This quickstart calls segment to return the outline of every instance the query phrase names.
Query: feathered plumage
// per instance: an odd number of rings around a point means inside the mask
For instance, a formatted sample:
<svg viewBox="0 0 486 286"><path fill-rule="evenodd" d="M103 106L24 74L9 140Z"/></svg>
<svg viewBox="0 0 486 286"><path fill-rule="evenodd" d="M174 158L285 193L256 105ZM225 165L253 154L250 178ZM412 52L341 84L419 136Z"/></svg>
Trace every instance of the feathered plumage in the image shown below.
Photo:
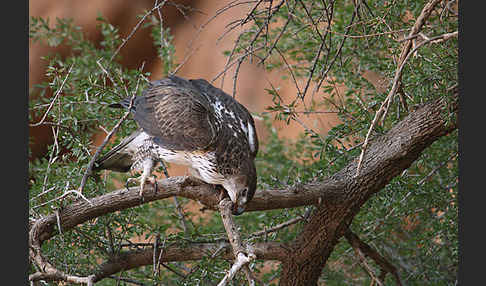
<svg viewBox="0 0 486 286"><path fill-rule="evenodd" d="M230 96L202 79L188 80L175 76L170 76L161 80L150 83L140 96L134 98L131 110L134 119L140 128L111 150L104 156L96 161L94 170L107 169L122 172L131 170L142 171L141 184L141 191L154 166L160 161L179 164L188 166L192 175L210 184L223 185L234 204L234 214L243 213L245 205L253 198L256 187L256 174L254 159L258 151L258 140L253 118L246 108ZM127 98L111 106L129 108L131 99Z"/></svg>

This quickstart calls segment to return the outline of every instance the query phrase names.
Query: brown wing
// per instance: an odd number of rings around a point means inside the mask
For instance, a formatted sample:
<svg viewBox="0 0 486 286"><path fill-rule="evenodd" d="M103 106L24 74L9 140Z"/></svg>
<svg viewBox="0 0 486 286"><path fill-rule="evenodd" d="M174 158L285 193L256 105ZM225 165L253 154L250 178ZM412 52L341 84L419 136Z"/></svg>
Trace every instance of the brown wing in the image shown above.
<svg viewBox="0 0 486 286"><path fill-rule="evenodd" d="M217 123L205 97L200 94L197 90L186 85L187 81L176 77L170 77L163 80L152 83L144 92L142 96L136 99L134 118L139 125L145 132L154 137L154 141L165 148L175 150L197 150L206 149L215 139L217 130Z"/></svg>
<svg viewBox="0 0 486 286"><path fill-rule="evenodd" d="M259 145L254 120L252 116L248 110L231 96L226 93L222 90L212 85L204 79L199 79L195 80L189 80L195 88L199 90L202 93L204 93L210 96L210 98L214 98L221 101L224 105L226 109L231 111L235 113L236 118L226 116L225 121L231 123L236 126L240 126L247 138L248 147L250 148L250 153L252 157L256 157L258 151Z"/></svg>

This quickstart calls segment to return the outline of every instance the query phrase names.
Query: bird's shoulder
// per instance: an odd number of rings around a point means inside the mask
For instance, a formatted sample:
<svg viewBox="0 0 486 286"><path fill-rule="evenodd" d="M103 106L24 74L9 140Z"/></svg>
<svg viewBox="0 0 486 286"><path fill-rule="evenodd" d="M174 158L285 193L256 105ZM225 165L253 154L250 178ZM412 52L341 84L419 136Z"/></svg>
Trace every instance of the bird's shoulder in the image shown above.
<svg viewBox="0 0 486 286"><path fill-rule="evenodd" d="M247 144L250 150L252 157L256 156L259 147L255 124L253 117L246 107L240 103L234 98L220 89L212 85L204 79L198 79L196 80L189 80L199 91L207 97L216 118L220 123L221 128L226 136L234 137L237 138L236 145L241 146ZM243 136L247 138L247 140L240 140Z"/></svg>
<svg viewBox="0 0 486 286"><path fill-rule="evenodd" d="M178 150L190 150L205 149L213 142L216 135L217 135L216 124L210 103L206 97L188 81L178 77L173 76L157 81L151 82L148 87L144 90L141 97L137 98L136 109L134 113L134 118L143 130L153 137L155 142L163 147Z"/></svg>

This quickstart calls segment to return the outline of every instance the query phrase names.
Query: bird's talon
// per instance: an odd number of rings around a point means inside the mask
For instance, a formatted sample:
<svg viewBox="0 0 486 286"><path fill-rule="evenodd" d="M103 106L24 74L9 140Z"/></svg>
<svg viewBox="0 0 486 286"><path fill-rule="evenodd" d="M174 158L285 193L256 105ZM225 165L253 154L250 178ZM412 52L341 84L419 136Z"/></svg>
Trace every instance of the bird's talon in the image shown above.
<svg viewBox="0 0 486 286"><path fill-rule="evenodd" d="M158 191L158 184L156 179L154 182L154 189L157 194Z"/></svg>
<svg viewBox="0 0 486 286"><path fill-rule="evenodd" d="M125 187L128 192L129 190L129 183L133 181L131 180L135 180L132 178L128 178L125 183Z"/></svg>
<svg viewBox="0 0 486 286"><path fill-rule="evenodd" d="M154 190L156 192L158 192L158 185L157 178L154 174L153 176L153 180Z"/></svg>

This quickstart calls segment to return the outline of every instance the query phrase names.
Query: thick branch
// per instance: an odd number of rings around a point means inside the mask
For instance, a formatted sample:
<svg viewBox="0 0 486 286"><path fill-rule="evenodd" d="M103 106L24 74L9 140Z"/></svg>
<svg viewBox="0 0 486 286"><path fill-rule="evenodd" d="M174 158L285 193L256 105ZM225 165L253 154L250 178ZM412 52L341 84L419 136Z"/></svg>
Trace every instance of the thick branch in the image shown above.
<svg viewBox="0 0 486 286"><path fill-rule="evenodd" d="M283 265L282 277L280 281L280 285L316 285L322 269L338 240L347 230L352 220L364 203L375 193L382 189L385 185L411 165L420 155L422 151L439 138L457 128L457 123L453 120L447 124L446 118L447 108L457 111L457 93L455 95L451 106L447 106L444 97L424 105L406 117L383 136L376 137L372 140L363 162L361 172L356 176L357 159L331 177L343 186L341 196L335 200L323 200L293 244L292 255Z"/></svg>
<svg viewBox="0 0 486 286"><path fill-rule="evenodd" d="M362 170L359 176L355 178L356 159L332 177L312 183L296 185L287 189L258 191L248 206L247 211L286 208L315 204L320 206L297 240L297 246L290 261L296 265L317 257L319 263L315 264L318 274L339 237L343 235L352 219L364 202L373 194L378 191L394 177L407 168L420 154L427 147L440 137L455 129L456 122L446 126L442 112L445 106L443 100L437 100L424 106L408 116L386 134L371 141L369 151L363 161ZM88 220L113 212L173 196L180 196L199 201L212 209L216 209L219 202L219 193L211 186L187 177L173 177L157 181L160 191L155 192L151 187L145 189L143 202L139 196L138 187L118 190L93 198L89 198L90 202L79 200L58 211L61 230L66 231ZM56 234L57 219L54 213L36 221L31 227L29 235L29 245L31 249L31 260L39 256L41 244ZM283 273L296 273L284 268ZM152 259L152 252L148 259Z"/></svg>
<svg viewBox="0 0 486 286"><path fill-rule="evenodd" d="M89 198L89 202L82 200L77 201L59 211L60 224L64 232L77 225L94 218L117 211L141 205L141 204L174 196L180 196L199 201L211 209L217 209L219 201L219 194L212 186L188 177L172 177L157 181L159 190L157 193L149 185L144 191L144 200L139 199L139 187L133 187L128 190L124 188L93 198ZM336 197L342 188L336 180L330 179L323 182L297 185L287 189L265 190L258 190L246 210L248 211L278 209L317 204L320 198ZM34 222L30 235L32 239L38 238L41 242L55 235L55 229L57 222L56 216L54 213Z"/></svg>
<svg viewBox="0 0 486 286"><path fill-rule="evenodd" d="M155 254L158 258L161 251L160 262L167 262L196 260L200 260L206 257L212 257L216 254L217 257L223 259L233 259L234 257L231 246L228 242L222 242L218 243L172 243L161 249L156 250ZM151 265L153 262L154 251L152 247L140 250L122 252L114 256L108 261L100 265L99 269L95 273L93 281L95 282L116 273L146 265ZM257 259L272 260L283 260L287 255L286 248L281 243L271 242L265 243L257 243L253 245L252 250Z"/></svg>

